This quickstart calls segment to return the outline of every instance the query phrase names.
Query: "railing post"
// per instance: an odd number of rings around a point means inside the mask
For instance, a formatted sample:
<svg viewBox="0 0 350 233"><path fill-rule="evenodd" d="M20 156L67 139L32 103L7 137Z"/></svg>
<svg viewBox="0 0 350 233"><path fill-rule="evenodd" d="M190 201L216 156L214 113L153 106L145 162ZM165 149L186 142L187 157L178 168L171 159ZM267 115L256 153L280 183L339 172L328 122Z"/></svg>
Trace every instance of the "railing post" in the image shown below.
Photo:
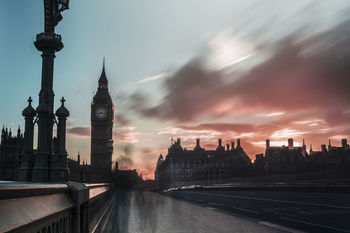
<svg viewBox="0 0 350 233"><path fill-rule="evenodd" d="M82 183L76 182L69 182L68 184L70 188L70 192L72 200L75 202L75 205L72 212L72 227L71 225L72 232L77 233L88 233L87 228L88 230L88 220L87 218L88 208L86 208L87 204L89 200L89 191L87 187Z"/></svg>

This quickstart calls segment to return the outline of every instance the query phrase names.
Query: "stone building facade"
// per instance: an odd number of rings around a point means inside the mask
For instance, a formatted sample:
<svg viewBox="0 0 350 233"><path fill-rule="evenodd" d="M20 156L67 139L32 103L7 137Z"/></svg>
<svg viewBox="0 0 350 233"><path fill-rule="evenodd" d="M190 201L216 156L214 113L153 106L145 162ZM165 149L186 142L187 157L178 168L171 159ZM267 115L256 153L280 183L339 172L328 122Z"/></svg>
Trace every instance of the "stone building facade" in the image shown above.
<svg viewBox="0 0 350 233"><path fill-rule="evenodd" d="M347 143L347 139L341 139L341 147L332 146L329 140L328 148L325 144L321 144L321 151L314 151L311 144L309 152L307 151L304 139L301 147L295 147L293 144L293 139L288 139L288 146L284 146L274 147L270 146L270 140L266 139L266 145L265 154L257 154L253 166L253 174L256 175L291 174L302 173L319 172L317 173L345 170L350 167L350 148Z"/></svg>
<svg viewBox="0 0 350 233"><path fill-rule="evenodd" d="M76 160L72 158L68 158L68 166L70 170L69 180L74 181L84 182L86 183L90 182L91 178L90 174L90 165L89 165L84 161L81 162L80 158L80 154L79 152Z"/></svg>
<svg viewBox="0 0 350 233"><path fill-rule="evenodd" d="M313 170L350 170L350 148L348 142L347 144L347 139L341 139L341 147L332 146L330 140L328 147L324 144L321 145L321 151L316 151L312 150L312 146L311 146L309 154L306 158L306 161L308 165L308 169Z"/></svg>
<svg viewBox="0 0 350 233"><path fill-rule="evenodd" d="M6 128L6 130L3 126L1 133L0 150L0 180L17 180L18 170L20 166L22 156L21 154L23 146L23 135L21 132L20 128L18 128L16 136L12 134L11 129Z"/></svg>
<svg viewBox="0 0 350 233"><path fill-rule="evenodd" d="M294 173L300 171L304 168L304 159L307 153L306 148L304 141L302 147L295 147L294 144L293 139L289 138L288 141L288 146L275 147L271 147L269 138L266 141L266 147L264 161L264 167L265 173L269 174L278 173Z"/></svg>
<svg viewBox="0 0 350 233"><path fill-rule="evenodd" d="M235 147L233 142L225 148L222 144L222 140L218 139L218 145L216 150L207 150L200 146L200 139L196 139L196 147L192 150L188 150L181 146L181 140L177 138L168 149L168 153L165 159L160 155L157 163L157 167L155 173L155 181L158 188L163 189L199 184L211 184L222 183L227 179L233 177L241 177L249 174L252 164L250 159L240 144L240 139L237 139L237 146Z"/></svg>
<svg viewBox="0 0 350 233"><path fill-rule="evenodd" d="M108 86L108 81L105 72L105 65L103 64L102 72L98 81L98 88L91 105L91 153L90 157L92 173L91 176L93 182L104 182L111 181L112 158L113 148L113 139L114 107L111 96L110 97Z"/></svg>

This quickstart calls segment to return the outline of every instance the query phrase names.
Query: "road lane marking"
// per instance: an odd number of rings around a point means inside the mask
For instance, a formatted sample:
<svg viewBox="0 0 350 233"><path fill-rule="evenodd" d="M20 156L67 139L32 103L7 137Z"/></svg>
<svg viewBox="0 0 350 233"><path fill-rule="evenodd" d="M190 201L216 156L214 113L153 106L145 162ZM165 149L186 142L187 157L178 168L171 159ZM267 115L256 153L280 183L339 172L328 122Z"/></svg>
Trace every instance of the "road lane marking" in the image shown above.
<svg viewBox="0 0 350 233"><path fill-rule="evenodd" d="M192 199L198 202L203 202L203 200L197 199Z"/></svg>
<svg viewBox="0 0 350 233"><path fill-rule="evenodd" d="M321 207L334 208L346 209L349 210L350 208L350 207L340 206L323 204L311 203L306 202L290 201L281 200L271 199L262 198L246 197L234 195L215 194L215 195L208 193L199 193L198 191L199 194L213 196L217 196L233 198L246 199L251 200L266 201L282 203L293 204L305 205Z"/></svg>
<svg viewBox="0 0 350 233"><path fill-rule="evenodd" d="M222 204L212 202L208 202L207 205L212 206L225 206Z"/></svg>
<svg viewBox="0 0 350 233"><path fill-rule="evenodd" d="M95 233L97 229L100 225L101 221L105 216L108 210L109 212L108 217L111 212L111 207L115 200L115 197L113 196L108 205L108 206L100 218L95 226L92 231L92 233ZM105 226L102 227L105 228Z"/></svg>
<svg viewBox="0 0 350 233"><path fill-rule="evenodd" d="M234 209L235 209L247 212L257 214L259 214L259 212L252 210L241 208L235 207L231 207Z"/></svg>
<svg viewBox="0 0 350 233"><path fill-rule="evenodd" d="M304 233L303 231L297 230L291 228L276 224L265 221L260 221L257 223L261 223L260 224L274 228L292 233Z"/></svg>
<svg viewBox="0 0 350 233"><path fill-rule="evenodd" d="M226 205L218 203L214 203L214 205L224 207Z"/></svg>
<svg viewBox="0 0 350 233"><path fill-rule="evenodd" d="M305 211L298 211L299 213L309 215L314 215L312 213Z"/></svg>
<svg viewBox="0 0 350 233"><path fill-rule="evenodd" d="M325 228L339 232L347 232L349 233L350 231L350 230L343 229L329 226L324 225L315 223L312 223L296 219L284 217L279 217L282 219L290 221L304 224L309 225Z"/></svg>

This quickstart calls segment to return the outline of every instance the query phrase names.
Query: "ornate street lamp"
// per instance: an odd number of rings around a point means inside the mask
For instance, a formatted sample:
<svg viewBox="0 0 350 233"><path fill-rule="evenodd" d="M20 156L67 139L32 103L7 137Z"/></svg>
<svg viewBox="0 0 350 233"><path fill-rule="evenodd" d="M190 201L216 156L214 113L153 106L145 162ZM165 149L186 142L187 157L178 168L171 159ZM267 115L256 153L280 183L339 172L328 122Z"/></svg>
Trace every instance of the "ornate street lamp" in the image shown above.
<svg viewBox="0 0 350 233"><path fill-rule="evenodd" d="M69 7L69 0L44 0L44 4L45 24L45 31L44 31L46 35L53 35L55 26L62 20L62 17L61 12L68 9Z"/></svg>
<svg viewBox="0 0 350 233"><path fill-rule="evenodd" d="M57 11L56 20L56 24L54 25L57 25L62 19L61 11L62 13L65 10L69 9L69 0L53 0L58 2L56 2Z"/></svg>
<svg viewBox="0 0 350 233"><path fill-rule="evenodd" d="M59 119L60 137L60 145L58 145L61 149L59 154L54 153L53 148L53 127L56 120L54 110L53 74L55 53L59 51L63 48L62 38L59 34L55 34L55 28L62 19L61 12L69 8L69 0L43 0L44 2L45 28L43 33L39 33L36 37L35 46L38 50L42 52L42 76L41 89L39 95L39 105L36 111L38 114L37 120L38 126L38 145L37 149L34 153L34 165L32 169L32 181L38 182L57 181L65 180L68 178L67 174L67 162L64 156L65 138L65 125L61 122L63 122L62 114L58 116Z"/></svg>
<svg viewBox="0 0 350 233"><path fill-rule="evenodd" d="M69 9L69 0L58 0L58 11L61 12L67 9Z"/></svg>

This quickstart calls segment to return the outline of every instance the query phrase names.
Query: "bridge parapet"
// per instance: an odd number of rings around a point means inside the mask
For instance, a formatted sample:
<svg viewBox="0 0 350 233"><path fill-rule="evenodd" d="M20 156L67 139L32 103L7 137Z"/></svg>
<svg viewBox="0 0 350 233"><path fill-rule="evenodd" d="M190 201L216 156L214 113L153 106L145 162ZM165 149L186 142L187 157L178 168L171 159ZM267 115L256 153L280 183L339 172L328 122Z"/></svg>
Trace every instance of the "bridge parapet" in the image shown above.
<svg viewBox="0 0 350 233"><path fill-rule="evenodd" d="M111 185L107 183L101 184L87 184L76 182L70 182L58 184L46 183L7 182L0 182L0 232L29 233L87 233L94 232L112 200L112 189Z"/></svg>

